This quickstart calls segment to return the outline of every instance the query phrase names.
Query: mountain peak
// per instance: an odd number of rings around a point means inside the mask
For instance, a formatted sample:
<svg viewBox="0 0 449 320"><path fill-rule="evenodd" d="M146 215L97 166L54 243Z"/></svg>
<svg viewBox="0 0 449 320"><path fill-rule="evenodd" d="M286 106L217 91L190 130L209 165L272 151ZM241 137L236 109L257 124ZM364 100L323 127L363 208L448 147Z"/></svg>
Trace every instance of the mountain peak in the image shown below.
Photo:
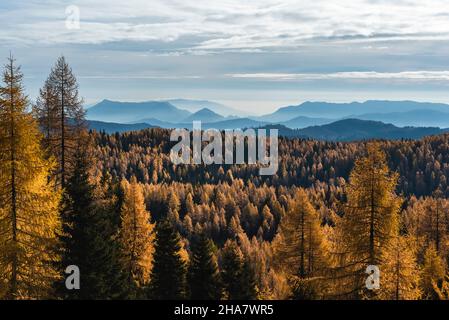
<svg viewBox="0 0 449 320"><path fill-rule="evenodd" d="M224 120L224 117L213 111L208 108L204 107L188 117L183 121L188 122L194 121L211 122L215 122L219 121Z"/></svg>
<svg viewBox="0 0 449 320"><path fill-rule="evenodd" d="M203 108L194 113L193 115L211 115L220 116L220 115L206 107Z"/></svg>

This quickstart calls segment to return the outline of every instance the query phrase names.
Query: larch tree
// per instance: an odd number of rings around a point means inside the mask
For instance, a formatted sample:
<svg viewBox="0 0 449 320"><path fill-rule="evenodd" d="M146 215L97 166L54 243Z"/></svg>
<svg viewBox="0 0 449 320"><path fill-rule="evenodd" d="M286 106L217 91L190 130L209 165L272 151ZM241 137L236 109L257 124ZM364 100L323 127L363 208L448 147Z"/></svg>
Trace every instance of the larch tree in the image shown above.
<svg viewBox="0 0 449 320"><path fill-rule="evenodd" d="M350 175L347 191L347 202L344 206L344 215L337 227L341 228L340 233L344 240L337 254L345 256L344 265L340 266L348 276L350 283L340 287L347 289L348 286L352 287L346 294L355 297L364 296L368 298L376 294L375 290L368 291L364 284L367 277L366 268L370 265L381 267L383 263L383 252L388 249L398 230L398 215L400 204L399 198L395 193L398 175L389 171L386 161L386 156L380 149L378 143L368 143L366 149L366 156L357 159Z"/></svg>
<svg viewBox="0 0 449 320"><path fill-rule="evenodd" d="M214 252L214 247L212 241L205 236L204 232L199 235L196 235L192 241L191 250L191 257L188 272L188 281L190 298L194 300L219 300L221 296L221 285L220 281L217 261Z"/></svg>
<svg viewBox="0 0 449 320"><path fill-rule="evenodd" d="M423 293L423 299L438 299L438 292L434 289L440 287L445 277L445 265L443 260L438 254L433 244L432 244L425 250L424 260L424 264L422 268L421 275L421 286Z"/></svg>
<svg viewBox="0 0 449 320"><path fill-rule="evenodd" d="M129 184L125 179L122 183L122 187L124 191L124 201L122 207L121 213L120 242L122 263L127 280L127 285L129 292L129 297L139 297L142 289L148 282L152 264L154 234L153 232L154 226L151 222L151 218L150 213L146 210L144 200L142 188L138 183L134 176Z"/></svg>
<svg viewBox="0 0 449 320"><path fill-rule="evenodd" d="M0 88L0 268L0 299L25 299L48 298L52 296L52 283L59 277L54 265L59 258L55 250L58 244L58 239L57 235L61 227L58 212L60 194L54 191L53 182L47 179L52 166L52 160L45 159L40 144L41 135L38 129L38 125L27 111L27 99L23 91L22 80L23 76L19 67L15 66L15 60L10 57L3 73L3 84Z"/></svg>
<svg viewBox="0 0 449 320"><path fill-rule="evenodd" d="M437 296L439 300L449 300L449 274L446 274L445 278L441 283L440 285L433 283L433 287Z"/></svg>
<svg viewBox="0 0 449 320"><path fill-rule="evenodd" d="M153 257L153 265L150 277L150 283L148 289L148 295L150 299L159 300L175 300L184 298L186 293L186 264L182 256L182 247L179 235L171 223L167 219L156 223L156 235L154 252Z"/></svg>
<svg viewBox="0 0 449 320"><path fill-rule="evenodd" d="M427 247L432 244L440 256L445 257L449 256L449 233L446 231L449 230L449 222L445 213L449 212L449 201L442 198L439 192L435 192L433 197L426 197L418 199L414 199L408 208L405 210L404 215L405 226L407 230L415 239L418 249L419 261L422 263Z"/></svg>
<svg viewBox="0 0 449 320"><path fill-rule="evenodd" d="M32 107L33 115L35 119L37 119L40 129L45 137L42 140L42 144L48 155L49 156L56 154L56 150L54 150L55 142L55 136L58 132L58 124L57 120L58 114L56 114L57 110L56 108L58 103L56 92L55 88L51 86L48 80L44 82L44 86L40 90L36 102Z"/></svg>
<svg viewBox="0 0 449 320"><path fill-rule="evenodd" d="M49 146L49 152L57 158L58 166L56 172L57 182L63 190L73 168L74 155L77 142L80 138L80 134L85 128L84 117L85 119L85 112L82 106L82 100L79 96L78 91L78 84L76 79L64 56L59 57L46 82L44 87L41 91L40 100L42 101L37 109L40 123L44 128L49 127L53 129L45 144ZM51 98L45 97L49 93Z"/></svg>
<svg viewBox="0 0 449 320"><path fill-rule="evenodd" d="M326 255L326 245L323 233L320 226L320 222L318 214L310 202L307 195L303 189L299 189L290 203L288 211L282 219L278 233L273 243L275 262L278 270L283 273L289 278L294 294L297 298L312 298L313 292L328 263Z"/></svg>
<svg viewBox="0 0 449 320"><path fill-rule="evenodd" d="M402 236L398 234L392 242L390 248L384 252L380 281L380 289L379 298L386 300L416 300L421 297L420 280L420 271L416 259L416 250L413 238L408 236Z"/></svg>

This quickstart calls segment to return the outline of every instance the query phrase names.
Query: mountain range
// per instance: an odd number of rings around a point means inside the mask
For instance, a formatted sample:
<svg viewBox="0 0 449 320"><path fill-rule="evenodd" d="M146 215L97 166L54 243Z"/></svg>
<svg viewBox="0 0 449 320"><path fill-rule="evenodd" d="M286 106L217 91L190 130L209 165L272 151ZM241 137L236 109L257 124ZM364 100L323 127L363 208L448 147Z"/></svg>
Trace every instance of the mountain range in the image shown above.
<svg viewBox="0 0 449 320"><path fill-rule="evenodd" d="M397 139L402 138L419 138L425 135L436 134L447 131L439 128L449 128L449 105L437 103L426 103L410 101L380 101L372 100L361 103L357 102L349 103L305 102L299 105L283 107L272 113L260 116L246 116L238 111L220 104L204 100L173 99L175 100L136 102L123 102L104 100L88 109L87 115L91 128L108 132L136 130L152 127L171 128L186 128L191 129L193 121L201 121L203 129L214 128L222 130L254 127L276 127L281 128L284 135L290 136L342 141L375 138ZM219 114L219 110L226 113Z"/></svg>
<svg viewBox="0 0 449 320"><path fill-rule="evenodd" d="M108 121L122 123L139 122L143 119L151 117L163 121L169 121L175 119L184 119L191 115L191 113L183 109L179 109L170 103L168 102L157 101L135 102L118 102L105 99L99 103L87 109L87 116L88 120Z"/></svg>

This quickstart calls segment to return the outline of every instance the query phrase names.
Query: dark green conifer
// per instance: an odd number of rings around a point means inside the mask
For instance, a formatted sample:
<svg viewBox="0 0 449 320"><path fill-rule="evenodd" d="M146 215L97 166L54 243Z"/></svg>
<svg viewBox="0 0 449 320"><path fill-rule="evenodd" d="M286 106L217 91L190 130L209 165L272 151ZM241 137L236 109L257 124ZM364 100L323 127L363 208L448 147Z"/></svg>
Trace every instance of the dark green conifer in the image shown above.
<svg viewBox="0 0 449 320"><path fill-rule="evenodd" d="M156 228L156 232L155 249L153 257L153 266L150 278L149 293L149 298L157 300L175 300L185 298L186 278L186 266L180 254L181 246L179 234L175 230L168 220L164 220L157 223Z"/></svg>
<svg viewBox="0 0 449 320"><path fill-rule="evenodd" d="M219 275L217 262L214 253L214 246L211 240L206 237L204 233L203 233L192 240L191 254L188 279L190 298L196 300L219 300L221 296L221 291Z"/></svg>

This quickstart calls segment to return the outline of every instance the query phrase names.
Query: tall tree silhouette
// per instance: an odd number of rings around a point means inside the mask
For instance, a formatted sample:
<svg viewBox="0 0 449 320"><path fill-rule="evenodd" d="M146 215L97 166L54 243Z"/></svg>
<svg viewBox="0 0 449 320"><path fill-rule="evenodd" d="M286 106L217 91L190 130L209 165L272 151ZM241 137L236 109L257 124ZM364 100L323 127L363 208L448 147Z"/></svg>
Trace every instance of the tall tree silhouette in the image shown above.
<svg viewBox="0 0 449 320"><path fill-rule="evenodd" d="M84 121L85 113L82 106L82 100L79 96L78 91L78 83L63 55L58 59L40 93L40 97L35 109L41 125L48 133L44 141L49 148L49 152L56 157L58 164L58 169L56 172L57 181L63 189L73 168L74 153L75 153L77 141L80 137L80 132L85 129L85 125Z"/></svg>

